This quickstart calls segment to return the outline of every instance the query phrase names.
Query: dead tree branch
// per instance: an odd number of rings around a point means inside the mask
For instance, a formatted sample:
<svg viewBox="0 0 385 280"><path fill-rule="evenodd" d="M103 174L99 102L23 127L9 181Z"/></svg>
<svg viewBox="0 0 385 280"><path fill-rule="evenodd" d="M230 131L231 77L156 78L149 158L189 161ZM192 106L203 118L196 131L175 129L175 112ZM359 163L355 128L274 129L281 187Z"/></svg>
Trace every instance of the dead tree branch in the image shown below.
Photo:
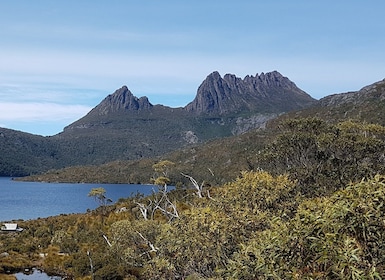
<svg viewBox="0 0 385 280"><path fill-rule="evenodd" d="M155 248L154 244L151 243L153 242L151 242L140 233L141 232L136 231L140 237L144 240L151 250L145 252L140 255L143 255L148 254L152 252L156 252L160 249L156 247Z"/></svg>
<svg viewBox="0 0 385 280"><path fill-rule="evenodd" d="M196 194L197 194L199 198L203 198L202 192L203 190L203 186L204 182L203 181L201 185L200 186L197 182L192 176L187 175L183 173L180 174L184 176L184 177L189 178L196 190Z"/></svg>

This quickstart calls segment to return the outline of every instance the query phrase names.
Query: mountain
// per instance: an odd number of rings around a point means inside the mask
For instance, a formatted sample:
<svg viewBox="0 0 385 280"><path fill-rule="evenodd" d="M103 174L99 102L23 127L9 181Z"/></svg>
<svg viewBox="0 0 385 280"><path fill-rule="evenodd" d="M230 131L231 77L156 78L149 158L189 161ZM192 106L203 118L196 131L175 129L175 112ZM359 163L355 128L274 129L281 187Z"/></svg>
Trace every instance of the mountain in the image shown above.
<svg viewBox="0 0 385 280"><path fill-rule="evenodd" d="M282 113L303 108L312 104L316 101L297 87L287 78L276 72L246 77L242 79L230 74L221 77L218 72L213 72L199 86L195 100L183 108L172 108L161 105L152 105L146 97L135 97L125 85L106 97L103 101L82 118L66 127L63 132L54 137L66 143L67 154L76 154L77 163L88 164L98 164L117 159L122 159L126 160L157 156L191 144L203 143L211 139L241 134L251 129L264 127L267 121Z"/></svg>
<svg viewBox="0 0 385 280"><path fill-rule="evenodd" d="M299 88L291 81L286 77L282 76L279 72L275 71L269 73L252 76L247 76L243 79L239 78L232 74L227 74L222 78L218 72L214 72L208 76L198 89L195 99L184 108L188 111L198 114L224 115L248 112L271 113L281 113L304 108L312 104L315 100Z"/></svg>
<svg viewBox="0 0 385 280"><path fill-rule="evenodd" d="M154 158L130 161L116 161L97 166L79 167L73 167L58 171L52 171L47 174L28 179L42 181L97 182L130 182L134 183L147 182L153 173L152 165L161 160L166 159L176 163L173 177L183 181L183 176L179 176L180 172L186 173L200 180L220 184L228 181L238 176L240 171L256 168L255 163L255 157L265 144L272 142L275 137L276 128L277 124L285 119L305 117L316 117L324 119L329 123L335 123L351 119L363 122L385 124L385 79L356 91L331 95L316 102L309 108L284 114L270 121L266 130L251 130L245 133L208 142L203 145L179 149L171 153Z"/></svg>
<svg viewBox="0 0 385 280"><path fill-rule="evenodd" d="M128 86L123 86L123 87L115 91L115 93L109 95L98 105L92 110L91 110L90 114L107 115L114 113L119 112L123 110L132 111L147 110L152 108L153 106L149 101L147 97L143 97L139 98L135 97L127 87Z"/></svg>
<svg viewBox="0 0 385 280"><path fill-rule="evenodd" d="M347 118L374 123L378 123L385 126L385 79L364 87L358 91L332 95L322 98L319 102L322 113L327 107L329 110L329 118L340 119L342 118L347 119Z"/></svg>
<svg viewBox="0 0 385 280"><path fill-rule="evenodd" d="M274 122L279 122L281 118L304 117L314 116L331 122L339 122L345 120L354 120L363 122L374 123L385 125L385 79L382 80L364 87L357 91L354 91L330 95L323 98L307 108L296 112L291 112L280 118L277 118Z"/></svg>
<svg viewBox="0 0 385 280"><path fill-rule="evenodd" d="M361 89L357 91L350 92L330 95L323 98L319 100L320 106L324 107L338 106L345 104L351 103L357 105L367 104L370 102L381 102L385 101L385 79L374 83L370 85L366 86Z"/></svg>
<svg viewBox="0 0 385 280"><path fill-rule="evenodd" d="M172 108L167 106L151 104L147 97L135 97L125 85L108 96L85 116L64 128L63 132L51 137L41 139L44 147L48 147L46 151L37 147L34 141L26 141L20 152L27 148L29 160L20 159L11 169L15 169L27 162L33 161L36 156L41 163L23 168L26 174L39 172L58 167L81 165L97 165L116 160L133 160L158 156L188 146L204 143L208 140L242 134L252 129L260 129L265 127L267 122L283 113L304 108L316 103L312 97L301 90L287 78L276 71L254 76L247 76L243 79L239 78L232 74L227 74L222 78L218 72L214 72L207 76L198 89L195 99L184 108ZM12 154L8 156L0 155L0 161L7 165ZM0 144L7 155L9 143L0 140Z"/></svg>

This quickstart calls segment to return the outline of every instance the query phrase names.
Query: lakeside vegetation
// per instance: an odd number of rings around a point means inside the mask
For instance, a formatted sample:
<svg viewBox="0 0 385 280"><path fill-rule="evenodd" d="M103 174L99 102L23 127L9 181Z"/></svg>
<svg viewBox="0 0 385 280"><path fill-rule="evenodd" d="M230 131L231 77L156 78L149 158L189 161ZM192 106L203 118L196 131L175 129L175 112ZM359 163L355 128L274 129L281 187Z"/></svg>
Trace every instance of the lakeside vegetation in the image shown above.
<svg viewBox="0 0 385 280"><path fill-rule="evenodd" d="M99 208L84 214L64 215L28 221L17 221L25 229L22 233L0 234L0 254L0 273L14 272L27 267L37 266L52 274L60 274L79 279L381 279L385 276L385 236L384 226L385 206L385 126L347 121L335 125L313 118L288 120L278 126L279 135L258 149L250 143L239 143L246 156L241 158L245 164L225 182L218 179L221 173L212 170L215 176L207 176L207 165L197 172L199 160L188 170L181 170L180 162L167 157L152 163L151 179L159 186L159 192L146 197L140 196L120 199L115 205L108 204L108 194L99 189L94 189L89 192L100 204ZM180 182L175 190L167 191L165 183ZM218 151L214 149L206 158L214 158Z"/></svg>

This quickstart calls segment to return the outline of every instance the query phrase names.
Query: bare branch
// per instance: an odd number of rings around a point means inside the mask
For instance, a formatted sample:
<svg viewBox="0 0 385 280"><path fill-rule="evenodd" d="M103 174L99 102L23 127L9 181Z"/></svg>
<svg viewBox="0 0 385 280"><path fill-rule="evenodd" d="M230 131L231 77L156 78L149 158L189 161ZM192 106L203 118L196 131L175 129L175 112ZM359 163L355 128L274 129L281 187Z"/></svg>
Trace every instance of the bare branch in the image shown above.
<svg viewBox="0 0 385 280"><path fill-rule="evenodd" d="M208 169L212 176L215 176L213 171L209 168Z"/></svg>
<svg viewBox="0 0 385 280"><path fill-rule="evenodd" d="M195 179L191 176L187 175L183 173L180 174L184 176L187 178L189 178L195 188L197 192L198 197L201 198L203 197L202 193L203 187L203 181L202 183L199 187L199 185Z"/></svg>
<svg viewBox="0 0 385 280"><path fill-rule="evenodd" d="M174 218L179 218L179 216L175 203L172 203L169 199L167 195L167 185L165 184L163 188L163 190L159 190L159 194L160 192L161 194L160 200L156 197L154 201L155 206L153 212L154 212L158 209L164 214L171 220ZM169 211L170 207L172 211Z"/></svg>
<svg viewBox="0 0 385 280"><path fill-rule="evenodd" d="M138 234L146 243L151 249L150 251L147 251L140 255L150 254L148 253L152 252L156 252L160 249L156 247L148 240L148 239L143 236L140 232L136 231Z"/></svg>
<svg viewBox="0 0 385 280"><path fill-rule="evenodd" d="M171 220L174 218L180 218L175 203L171 202L167 195L167 187L166 183L163 187L159 187L158 193L154 193L153 198L149 200L148 206L143 203L135 202L139 207L141 213L145 220L154 219L155 213L158 209L161 212Z"/></svg>
<svg viewBox="0 0 385 280"><path fill-rule="evenodd" d="M207 190L207 197L212 200L215 201L217 201L211 197L209 190Z"/></svg>
<svg viewBox="0 0 385 280"><path fill-rule="evenodd" d="M148 208L142 203L136 202L136 203L139 207L139 209L142 215L145 220L148 220Z"/></svg>
<svg viewBox="0 0 385 280"><path fill-rule="evenodd" d="M87 251L87 255L89 259L90 265L91 276L92 278L90 279L94 280L94 268L92 260L91 253L88 249Z"/></svg>
<svg viewBox="0 0 385 280"><path fill-rule="evenodd" d="M110 248L111 246L112 248L112 245L109 241L106 235L102 234L104 235L102 235L103 237L106 241Z"/></svg>

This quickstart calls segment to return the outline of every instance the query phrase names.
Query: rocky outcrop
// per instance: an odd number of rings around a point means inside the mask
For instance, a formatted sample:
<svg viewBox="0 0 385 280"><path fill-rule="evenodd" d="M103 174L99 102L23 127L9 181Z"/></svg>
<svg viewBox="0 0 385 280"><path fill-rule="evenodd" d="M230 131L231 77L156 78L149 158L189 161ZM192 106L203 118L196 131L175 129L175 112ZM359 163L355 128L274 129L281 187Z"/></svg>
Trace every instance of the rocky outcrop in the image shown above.
<svg viewBox="0 0 385 280"><path fill-rule="evenodd" d="M222 78L218 72L211 73L203 82L199 87L195 99L185 107L185 110L198 114L212 114L223 115L245 111L257 111L260 113L280 113L304 108L316 101L312 97L300 89L292 82L276 71L253 76L247 76L243 79L239 78L232 74L227 74Z"/></svg>
<svg viewBox="0 0 385 280"><path fill-rule="evenodd" d="M364 87L358 91L349 92L337 94L330 95L323 98L319 100L319 105L324 107L333 106L339 106L344 105L350 103L356 105L366 102L374 101L379 102L385 100L385 79L377 82L370 85Z"/></svg>
<svg viewBox="0 0 385 280"><path fill-rule="evenodd" d="M100 115L107 115L110 113L128 111L133 111L144 110L152 108L153 106L149 101L147 97L142 97L138 98L133 95L129 89L125 85L123 87L117 90L112 94L108 95L102 102L91 111Z"/></svg>
<svg viewBox="0 0 385 280"><path fill-rule="evenodd" d="M267 114L263 115L261 114L257 114L246 118L242 117L239 117L236 119L234 128L232 130L232 134L235 135L239 135L244 133L253 129L265 129L266 127L267 122L277 117L279 115L277 114Z"/></svg>

